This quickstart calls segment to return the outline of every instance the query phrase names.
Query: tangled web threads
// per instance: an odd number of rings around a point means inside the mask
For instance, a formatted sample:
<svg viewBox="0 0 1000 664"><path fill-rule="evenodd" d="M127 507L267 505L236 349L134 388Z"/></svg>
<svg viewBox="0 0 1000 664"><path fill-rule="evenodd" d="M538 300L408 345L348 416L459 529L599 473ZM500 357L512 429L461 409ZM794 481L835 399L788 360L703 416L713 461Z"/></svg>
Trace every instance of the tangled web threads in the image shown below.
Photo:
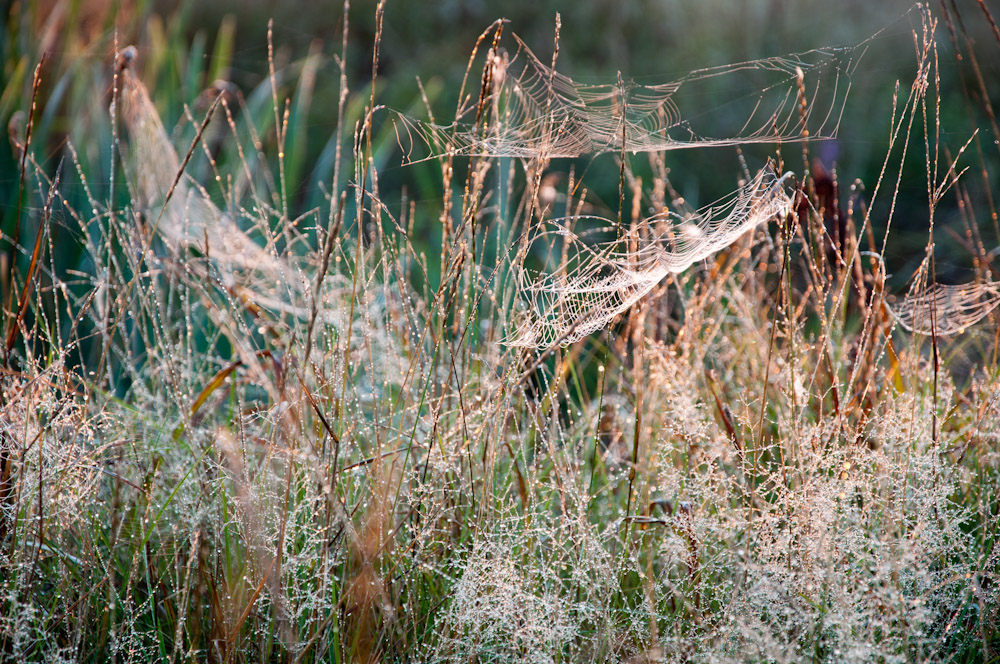
<svg viewBox="0 0 1000 664"><path fill-rule="evenodd" d="M618 151L647 152L693 147L726 146L835 136L857 64L867 48L867 41L855 46L829 48L697 70L668 83L647 86L621 79L617 84L593 85L579 83L547 66L515 35L516 49L513 56L491 51L486 63L489 84L478 103L467 103L451 125L439 125L395 113L397 136L404 154L413 161L418 150L430 149L430 157L445 155L526 158L559 158ZM706 109L705 99L719 99L719 103Z"/></svg>
<svg viewBox="0 0 1000 664"><path fill-rule="evenodd" d="M985 282L956 285L935 284L907 297L896 306L887 308L901 327L913 334L948 336L961 333L987 316L1000 304L1000 283Z"/></svg>
<svg viewBox="0 0 1000 664"><path fill-rule="evenodd" d="M746 233L775 217L783 217L792 211L792 200L782 188L791 174L778 178L769 167L760 171L754 179L729 196L696 212L685 215L667 211L642 221L634 234L624 240L629 246L620 251L620 241L589 246L562 222L553 222L553 228L542 234L541 238L563 236L568 244L563 262L555 272L520 286L531 302L529 311L508 343L514 346L544 348L557 343L572 343L602 328L648 293L668 275L682 272L694 264L728 247ZM613 229L614 222L598 219Z"/></svg>

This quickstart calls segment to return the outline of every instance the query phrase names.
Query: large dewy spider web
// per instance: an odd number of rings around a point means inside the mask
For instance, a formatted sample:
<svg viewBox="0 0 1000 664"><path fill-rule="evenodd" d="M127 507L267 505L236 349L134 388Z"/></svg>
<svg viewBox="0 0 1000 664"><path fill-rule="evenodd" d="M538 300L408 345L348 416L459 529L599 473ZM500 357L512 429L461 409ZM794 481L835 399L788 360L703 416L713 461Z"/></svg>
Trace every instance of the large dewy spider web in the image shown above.
<svg viewBox="0 0 1000 664"><path fill-rule="evenodd" d="M957 285L936 284L907 297L896 306L887 307L899 325L908 332L926 336L932 335L949 336L961 333L987 316L1000 305L1000 282L982 282Z"/></svg>
<svg viewBox="0 0 1000 664"><path fill-rule="evenodd" d="M484 104L467 102L451 125L440 125L396 114L399 142L408 159L414 160L415 152L426 146L432 157L442 155L526 158L560 158L616 151L645 152L694 147L727 146L835 136L850 86L850 79L870 40L855 46L818 49L802 53L696 70L672 82L647 86L628 81L604 85L581 84L543 64L515 34L516 50L512 56L492 51L487 58L488 87L483 92Z"/></svg>
<svg viewBox="0 0 1000 664"><path fill-rule="evenodd" d="M783 188L790 174L778 178L769 167L760 171L754 179L726 198L688 215L665 212L642 221L635 235L612 243L590 246L560 221L552 222L553 227L539 237L562 236L569 243L562 264L554 273L520 286L530 301L529 310L508 343L514 346L544 348L559 343L572 343L602 328L648 293L669 274L676 274L731 245L746 233L773 218L782 218L792 211L792 201ZM642 243L633 249L619 250L625 242ZM599 220L613 228L613 221Z"/></svg>

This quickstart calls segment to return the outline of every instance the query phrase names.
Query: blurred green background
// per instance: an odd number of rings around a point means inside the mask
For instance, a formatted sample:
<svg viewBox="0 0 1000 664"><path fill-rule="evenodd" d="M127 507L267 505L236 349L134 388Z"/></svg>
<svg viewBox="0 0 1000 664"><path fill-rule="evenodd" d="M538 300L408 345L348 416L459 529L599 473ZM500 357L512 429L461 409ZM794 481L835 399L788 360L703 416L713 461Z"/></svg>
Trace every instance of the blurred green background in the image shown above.
<svg viewBox="0 0 1000 664"><path fill-rule="evenodd" d="M72 140L96 200L107 200L112 139L108 113L114 43L138 45L141 74L178 146L184 146L194 130L183 118L185 104L198 119L206 108L204 92L217 78L232 81L246 100L246 109L263 140L263 156L276 169L267 57L267 23L272 18L281 95L291 98L287 171L293 215L323 205L331 184L344 6L334 2L306 3L220 0L214 2L18 0L8 5L2 39L3 69L0 121L16 133L30 104L32 71L45 52L32 150L51 174ZM667 82L695 69L832 45L855 44L884 29L860 64L837 140L814 144L812 155L830 169L835 167L844 189L857 179L873 188L887 152L893 93L897 80L904 96L914 76L915 57L910 32L920 24L910 2L747 0L652 1L578 0L386 2L376 103L425 117L416 77L421 78L439 120L447 120L476 37L500 16L545 62L551 57L556 12L562 19L558 70L583 82L608 83L621 75L648 84ZM946 0L930 8L941 19L937 37L941 51L942 137L953 155L979 127L979 141L965 155L968 210L981 227L988 249L1000 243L992 217L1000 152L987 107L1000 108L1000 44L977 0ZM888 258L890 272L907 277L920 259L927 227L927 192L920 129L901 183ZM673 186L690 201L703 205L732 190L741 171L735 148L674 150L665 157ZM382 200L393 206L405 195L430 210L440 207L439 170L433 163L403 167L385 114L375 117ZM362 116L368 97L376 2L365 0L351 3L347 71L352 97L348 104L347 133ZM613 154L590 159L555 161L549 170L587 172L587 184L598 210L613 214L618 206L618 167ZM16 159L9 140L0 145L0 192L5 236L13 232L19 176ZM938 271L943 280L967 280L970 255L950 233L939 236ZM943 201L938 222L965 236L955 196ZM418 219L418 241L434 256L436 213ZM759 146L743 150L751 167L759 165L776 148ZM69 265L79 251L68 228L60 251ZM802 170L799 146L787 145L782 151L791 167ZM65 177L69 196L84 200L78 178ZM879 235L889 211L877 207L872 221ZM639 176L648 170L641 154L630 161ZM981 5L1000 16L996 2ZM32 230L22 225L23 243ZM952 26L943 20L946 6Z"/></svg>

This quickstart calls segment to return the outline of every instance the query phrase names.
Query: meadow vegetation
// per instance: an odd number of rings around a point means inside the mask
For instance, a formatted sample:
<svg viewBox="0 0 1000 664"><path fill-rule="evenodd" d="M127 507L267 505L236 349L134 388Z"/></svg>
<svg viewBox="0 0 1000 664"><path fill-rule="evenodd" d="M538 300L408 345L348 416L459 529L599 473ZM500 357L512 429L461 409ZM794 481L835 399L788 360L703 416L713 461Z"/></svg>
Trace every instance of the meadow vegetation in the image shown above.
<svg viewBox="0 0 1000 664"><path fill-rule="evenodd" d="M226 81L236 27L224 21L212 46L153 14L135 47L111 30L84 31L86 3L58 3L66 23L54 34L31 11L8 19L0 116L9 127L0 233L0 660L54 662L1000 662L1000 290L997 271L1000 35L986 2L949 2L914 7L866 41L835 48L817 35L813 52L708 69L640 86L622 76L594 86L561 75L559 16L550 45L520 42L517 25L496 21L473 43L460 88L445 95L420 79L406 108L386 108L380 69L383 21L394 5L343 7L337 40L288 58L269 29L257 85L241 87ZM848 150L858 103L885 125L877 177L863 182L817 154L836 135ZM685 200L671 176L693 152L714 154L713 185L735 193L721 200ZM910 77L863 100L850 93L875 67L868 50L906 52ZM319 96L332 129L318 150L309 123ZM894 225L920 229L918 250L897 248ZM353 44L352 23L363 10L374 31L369 43ZM324 57L337 68L333 80L316 75Z"/></svg>

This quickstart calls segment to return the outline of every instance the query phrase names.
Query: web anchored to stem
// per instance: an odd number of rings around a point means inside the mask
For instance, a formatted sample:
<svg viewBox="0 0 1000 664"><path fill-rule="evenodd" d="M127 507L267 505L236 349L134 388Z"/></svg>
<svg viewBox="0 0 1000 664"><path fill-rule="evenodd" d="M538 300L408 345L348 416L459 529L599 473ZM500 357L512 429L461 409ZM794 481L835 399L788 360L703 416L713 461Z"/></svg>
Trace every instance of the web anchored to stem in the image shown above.
<svg viewBox="0 0 1000 664"><path fill-rule="evenodd" d="M792 173L779 177L768 167L730 196L700 210L683 215L668 211L643 220L635 232L620 241L590 246L568 228L564 220L552 222L552 228L540 236L563 236L568 243L563 263L553 274L541 277L533 283L523 283L521 289L530 299L530 309L510 341L510 345L542 348L557 343L570 343L602 328L652 290L666 275L680 273L696 263L728 247L746 233L773 218L782 218L792 211L792 201L783 188ZM598 219L613 229L614 222ZM621 251L622 243L634 245Z"/></svg>
<svg viewBox="0 0 1000 664"><path fill-rule="evenodd" d="M528 158L559 158L618 151L639 152L797 140L835 136L850 87L851 77L870 40L855 46L818 49L802 53L696 70L668 83L647 86L630 81L604 85L581 84L543 64L515 34L516 48L513 55L491 49L486 63L488 84L481 94L486 103L466 104L458 113L455 122L446 126L422 121L397 113L394 117L400 145L409 160L420 160L426 148L430 157L446 155ZM706 107L706 99L714 100L712 107Z"/></svg>
<svg viewBox="0 0 1000 664"><path fill-rule="evenodd" d="M987 316L1000 305L1000 283L984 282L955 285L936 284L909 296L889 310L901 327L914 334L948 336L961 333Z"/></svg>

